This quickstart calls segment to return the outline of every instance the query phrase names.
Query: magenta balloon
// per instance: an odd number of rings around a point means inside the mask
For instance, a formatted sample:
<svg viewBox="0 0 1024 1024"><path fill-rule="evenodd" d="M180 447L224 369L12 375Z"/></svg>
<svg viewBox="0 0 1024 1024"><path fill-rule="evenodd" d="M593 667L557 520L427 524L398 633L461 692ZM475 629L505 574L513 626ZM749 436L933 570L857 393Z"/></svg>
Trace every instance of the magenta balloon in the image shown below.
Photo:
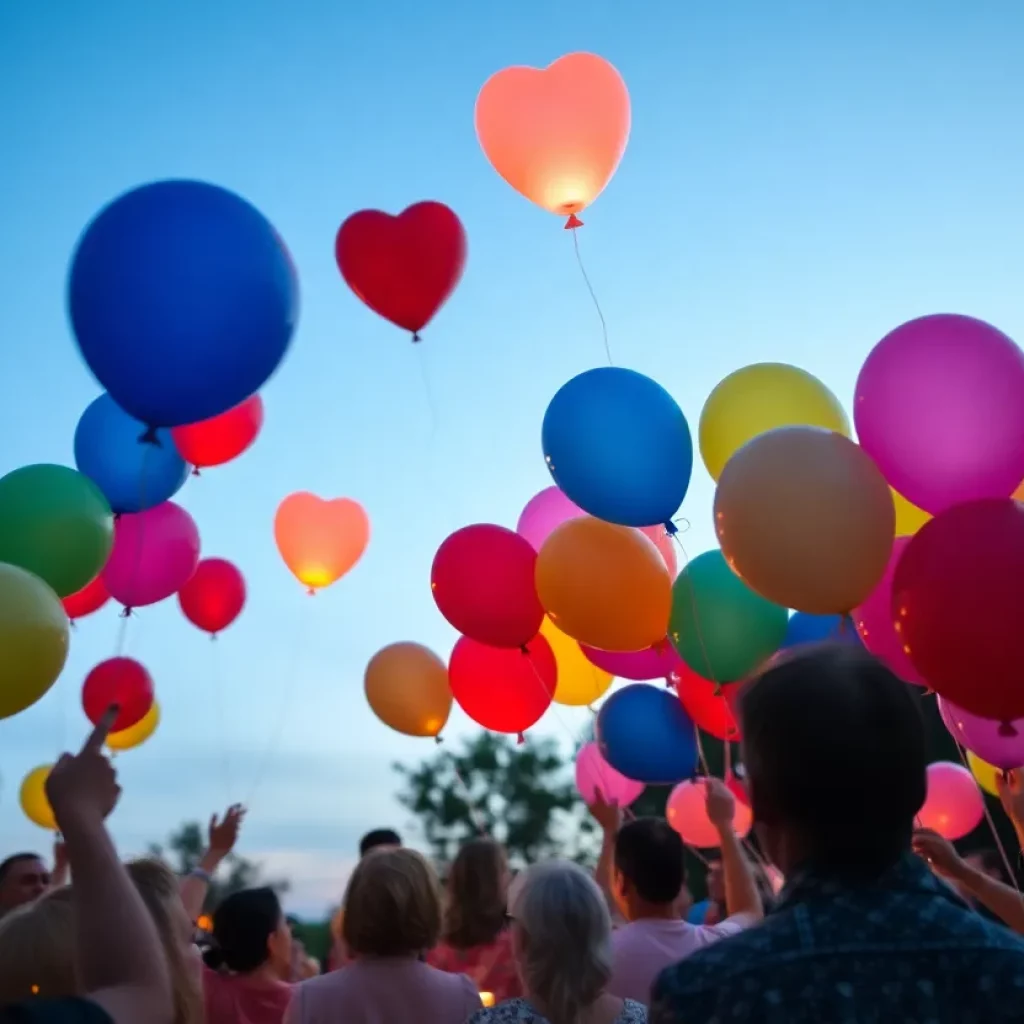
<svg viewBox="0 0 1024 1024"><path fill-rule="evenodd" d="M640 651L632 652L610 652L580 644L581 649L587 660L597 667L619 678L640 681L659 679L669 679L672 675L681 671L683 664L677 653L667 639L658 644Z"/></svg>
<svg viewBox="0 0 1024 1024"><path fill-rule="evenodd" d="M171 502L164 503L136 514L123 514L115 521L115 538L112 552L102 574L103 581L113 598L129 608L156 603L174 594L194 575L200 556L200 540L197 528L191 516L179 506Z"/></svg>
<svg viewBox="0 0 1024 1024"><path fill-rule="evenodd" d="M856 430L861 446L874 460L890 485L909 501L934 515L957 503L979 499L1010 496L1024 478L1024 354L1009 337L983 321L960 315L938 314L909 321L885 336L870 352L858 376L853 407Z"/></svg>
<svg viewBox="0 0 1024 1024"><path fill-rule="evenodd" d="M516 532L526 539L537 552L553 530L566 521L587 514L574 503L555 485L541 491L531 499L524 508L517 523Z"/></svg>
<svg viewBox="0 0 1024 1024"><path fill-rule="evenodd" d="M674 787L669 796L666 807L666 817L670 825L688 845L699 848L710 848L719 846L720 838L717 830L708 817L706 810L706 786L702 780L687 780ZM736 799L733 820L733 827L738 837L745 838L752 825L752 812L749 806Z"/></svg>
<svg viewBox="0 0 1024 1024"><path fill-rule="evenodd" d="M575 770L576 786L583 800L589 805L594 803L596 792L599 789L605 802L624 808L635 801L642 793L645 787L644 783L629 779L615 769L602 757L596 743L588 742L581 747L576 757Z"/></svg>
<svg viewBox="0 0 1024 1024"><path fill-rule="evenodd" d="M971 832L980 822L984 813L984 800L978 785L970 771L958 764L943 761L930 764L927 768L927 787L925 803L917 814L917 822L922 827L932 829L950 841L959 839Z"/></svg>
<svg viewBox="0 0 1024 1024"><path fill-rule="evenodd" d="M955 740L961 745L994 767L1005 770L1017 769L1024 766L1024 718L1008 723L1015 733L1005 736L1005 725L996 721L980 717L938 697L937 702L941 718Z"/></svg>

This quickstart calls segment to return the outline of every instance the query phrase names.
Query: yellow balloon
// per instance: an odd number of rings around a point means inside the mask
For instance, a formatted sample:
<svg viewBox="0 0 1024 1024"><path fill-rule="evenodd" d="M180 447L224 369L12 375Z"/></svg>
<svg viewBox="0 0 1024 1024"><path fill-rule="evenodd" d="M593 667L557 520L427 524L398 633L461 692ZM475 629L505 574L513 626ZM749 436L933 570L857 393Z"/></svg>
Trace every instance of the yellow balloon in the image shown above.
<svg viewBox="0 0 1024 1024"><path fill-rule="evenodd" d="M922 526L932 518L930 514L914 505L897 492L891 488L895 512L895 537L911 536L917 533Z"/></svg>
<svg viewBox="0 0 1024 1024"><path fill-rule="evenodd" d="M553 699L555 703L570 706L585 706L602 696L612 683L613 675L594 665L586 658L577 642L562 632L545 615L540 632L548 640L555 657L557 668L557 682Z"/></svg>
<svg viewBox="0 0 1024 1024"><path fill-rule="evenodd" d="M50 689L64 667L69 645L69 622L60 600L52 589L41 579L28 571L5 563L0 563L0 719L13 716L34 704Z"/></svg>
<svg viewBox="0 0 1024 1024"><path fill-rule="evenodd" d="M426 646L411 642L398 642L384 647L373 656L367 666L364 677L365 693L371 708L380 720L398 732L417 737L437 736L446 723L453 705L446 664Z"/></svg>
<svg viewBox="0 0 1024 1024"><path fill-rule="evenodd" d="M28 773L22 783L20 790L20 801L22 809L28 819L41 828L57 832L58 828L51 806L45 792L45 784L53 766L48 764L37 767Z"/></svg>
<svg viewBox="0 0 1024 1024"><path fill-rule="evenodd" d="M147 714L140 720L132 726L119 732L108 735L106 742L107 747L113 751L125 751L139 746L151 737L160 723L161 715L159 704L154 700Z"/></svg>
<svg viewBox="0 0 1024 1024"><path fill-rule="evenodd" d="M997 777L1000 773L998 769L983 760L972 752L967 751L967 762L975 779L984 791L994 796L998 796Z"/></svg>
<svg viewBox="0 0 1024 1024"><path fill-rule="evenodd" d="M847 416L837 398L816 377L801 369L784 363L760 363L747 366L730 374L715 387L704 404L699 423L699 446L705 466L713 479L718 480L727 461L736 451L753 438L769 430L784 426L818 426L850 437L850 428Z"/></svg>

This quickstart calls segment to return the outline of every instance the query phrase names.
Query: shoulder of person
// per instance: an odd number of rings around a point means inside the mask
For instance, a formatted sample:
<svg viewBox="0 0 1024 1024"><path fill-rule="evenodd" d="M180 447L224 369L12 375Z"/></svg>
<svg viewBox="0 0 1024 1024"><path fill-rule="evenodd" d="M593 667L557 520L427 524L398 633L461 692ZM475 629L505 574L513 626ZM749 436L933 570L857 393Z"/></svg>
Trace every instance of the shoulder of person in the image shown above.
<svg viewBox="0 0 1024 1024"><path fill-rule="evenodd" d="M44 999L4 1007L0 1007L0 1024L112 1024L112 1017L100 1006L89 998L73 998L48 1000Z"/></svg>

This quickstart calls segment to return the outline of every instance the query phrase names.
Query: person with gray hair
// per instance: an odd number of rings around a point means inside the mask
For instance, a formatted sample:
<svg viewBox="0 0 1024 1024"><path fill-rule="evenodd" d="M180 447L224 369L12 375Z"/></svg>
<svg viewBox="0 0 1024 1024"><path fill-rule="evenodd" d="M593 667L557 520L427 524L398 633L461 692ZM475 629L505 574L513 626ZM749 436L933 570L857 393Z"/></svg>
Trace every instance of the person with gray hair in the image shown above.
<svg viewBox="0 0 1024 1024"><path fill-rule="evenodd" d="M607 904L591 875L569 862L554 861L532 866L513 885L510 897L513 951L526 995L475 1013L467 1024L646 1024L646 1009L642 1004L613 996L604 991L612 972L611 923Z"/></svg>

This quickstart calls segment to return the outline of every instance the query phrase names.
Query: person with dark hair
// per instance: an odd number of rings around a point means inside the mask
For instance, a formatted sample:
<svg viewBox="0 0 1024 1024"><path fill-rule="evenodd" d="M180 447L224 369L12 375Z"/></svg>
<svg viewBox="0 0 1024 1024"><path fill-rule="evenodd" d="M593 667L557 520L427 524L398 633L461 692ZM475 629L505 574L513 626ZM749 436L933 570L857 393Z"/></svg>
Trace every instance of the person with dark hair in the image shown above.
<svg viewBox="0 0 1024 1024"><path fill-rule="evenodd" d="M388 828L374 829L364 835L360 841L359 848L360 859L372 851L382 849L398 848L402 846L402 840L397 832Z"/></svg>
<svg viewBox="0 0 1024 1024"><path fill-rule="evenodd" d="M43 861L37 854L29 852L21 852L8 857L0 863L0 916L41 896L47 891L51 883L50 873Z"/></svg>
<svg viewBox="0 0 1024 1024"><path fill-rule="evenodd" d="M768 857L788 880L777 907L761 926L707 948L661 974L653 987L650 1020L656 1024L694 1024L723 1020L807 1022L868 1021L1000 1022L1021 1019L1020 1002L1012 994L1024 988L1024 941L968 910L911 850L914 823L926 792L926 745L924 725L912 689L858 645L834 644L801 649L772 662L741 694L740 705L742 743L757 836Z"/></svg>

